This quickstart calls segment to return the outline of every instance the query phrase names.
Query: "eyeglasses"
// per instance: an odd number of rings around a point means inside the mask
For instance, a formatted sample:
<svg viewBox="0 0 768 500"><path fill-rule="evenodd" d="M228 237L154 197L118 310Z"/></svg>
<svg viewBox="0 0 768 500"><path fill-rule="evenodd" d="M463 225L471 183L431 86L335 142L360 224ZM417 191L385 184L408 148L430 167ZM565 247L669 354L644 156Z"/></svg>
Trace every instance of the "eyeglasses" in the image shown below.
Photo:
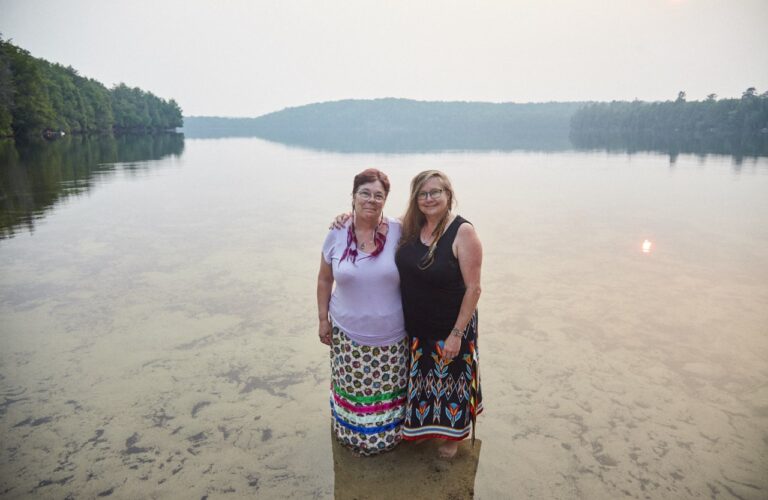
<svg viewBox="0 0 768 500"><path fill-rule="evenodd" d="M386 198L384 194L380 192L372 193L366 190L361 190L356 193L359 198L364 201L369 201L372 199L380 203L384 202Z"/></svg>
<svg viewBox="0 0 768 500"><path fill-rule="evenodd" d="M437 200L441 199L445 189L434 189L429 191L422 191L418 192L417 197L420 200L424 201L429 198L433 200Z"/></svg>

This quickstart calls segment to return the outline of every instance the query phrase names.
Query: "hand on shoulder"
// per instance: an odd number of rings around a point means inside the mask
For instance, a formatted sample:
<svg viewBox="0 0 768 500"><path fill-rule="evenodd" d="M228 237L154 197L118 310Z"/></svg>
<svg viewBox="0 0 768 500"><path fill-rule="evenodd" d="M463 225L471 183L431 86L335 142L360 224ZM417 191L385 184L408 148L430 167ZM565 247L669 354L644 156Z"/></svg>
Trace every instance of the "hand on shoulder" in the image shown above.
<svg viewBox="0 0 768 500"><path fill-rule="evenodd" d="M343 213L336 216L329 226L329 230L340 229L344 229L348 227L351 223L352 217L350 212L346 212L348 213Z"/></svg>

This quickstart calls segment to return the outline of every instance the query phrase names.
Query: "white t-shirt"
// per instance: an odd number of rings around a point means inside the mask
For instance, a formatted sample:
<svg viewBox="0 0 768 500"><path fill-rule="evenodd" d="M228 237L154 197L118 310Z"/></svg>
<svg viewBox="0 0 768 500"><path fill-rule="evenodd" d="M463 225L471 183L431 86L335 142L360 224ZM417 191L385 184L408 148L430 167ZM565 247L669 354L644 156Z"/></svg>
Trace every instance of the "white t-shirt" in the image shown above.
<svg viewBox="0 0 768 500"><path fill-rule="evenodd" d="M349 258L339 262L347 245L348 228L330 230L323 245L322 253L325 261L332 266L335 285L330 301L329 310L332 321L354 341L364 345L378 346L394 344L406 336L401 299L399 274L395 264L394 256L401 233L401 224L397 219L387 218L389 228L384 249L380 254L374 257L358 249L358 255L354 264Z"/></svg>

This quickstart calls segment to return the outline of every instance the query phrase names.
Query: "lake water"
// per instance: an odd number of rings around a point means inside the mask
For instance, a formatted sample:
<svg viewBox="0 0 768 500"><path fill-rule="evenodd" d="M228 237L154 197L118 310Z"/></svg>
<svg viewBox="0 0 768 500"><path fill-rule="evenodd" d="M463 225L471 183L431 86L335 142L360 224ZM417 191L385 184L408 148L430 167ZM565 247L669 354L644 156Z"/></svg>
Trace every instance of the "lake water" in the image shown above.
<svg viewBox="0 0 768 500"><path fill-rule="evenodd" d="M151 144L125 160L127 146L91 147L73 154L4 155L4 200L15 199L0 247L0 496L11 498L117 497L122 498L360 498L368 486L425 498L651 498L768 498L768 158L736 160L732 157L590 152L435 152L420 154L345 154L288 147L254 138L188 140L162 148ZM405 445L383 458L355 459L333 444L329 428L327 348L316 339L315 283L321 244L331 217L348 209L353 174L372 165L389 173L393 188L384 213L398 216L404 209L410 178L422 169L439 168L452 177L459 201L458 212L474 223L484 245L483 294L480 303L480 353L485 412L479 419L475 448L464 442L454 463L437 460L430 446ZM30 186L35 175L45 177L31 193L11 192L9 186ZM44 165L34 172L23 167L30 157ZM61 164L76 174L59 174Z"/></svg>

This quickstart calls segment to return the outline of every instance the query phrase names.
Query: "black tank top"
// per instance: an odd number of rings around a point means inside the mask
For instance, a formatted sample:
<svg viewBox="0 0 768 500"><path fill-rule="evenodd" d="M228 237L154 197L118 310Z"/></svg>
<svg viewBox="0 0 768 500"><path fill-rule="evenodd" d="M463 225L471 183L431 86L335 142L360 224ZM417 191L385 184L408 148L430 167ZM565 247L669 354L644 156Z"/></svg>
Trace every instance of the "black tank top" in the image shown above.
<svg viewBox="0 0 768 500"><path fill-rule="evenodd" d="M405 244L397 252L395 261L400 275L400 283L406 331L410 337L418 337L422 339L441 340L446 338L455 324L466 288L460 269L458 259L453 255L452 246L460 225L469 222L457 215L437 243L434 262L424 270L418 268L429 248L418 239Z"/></svg>

